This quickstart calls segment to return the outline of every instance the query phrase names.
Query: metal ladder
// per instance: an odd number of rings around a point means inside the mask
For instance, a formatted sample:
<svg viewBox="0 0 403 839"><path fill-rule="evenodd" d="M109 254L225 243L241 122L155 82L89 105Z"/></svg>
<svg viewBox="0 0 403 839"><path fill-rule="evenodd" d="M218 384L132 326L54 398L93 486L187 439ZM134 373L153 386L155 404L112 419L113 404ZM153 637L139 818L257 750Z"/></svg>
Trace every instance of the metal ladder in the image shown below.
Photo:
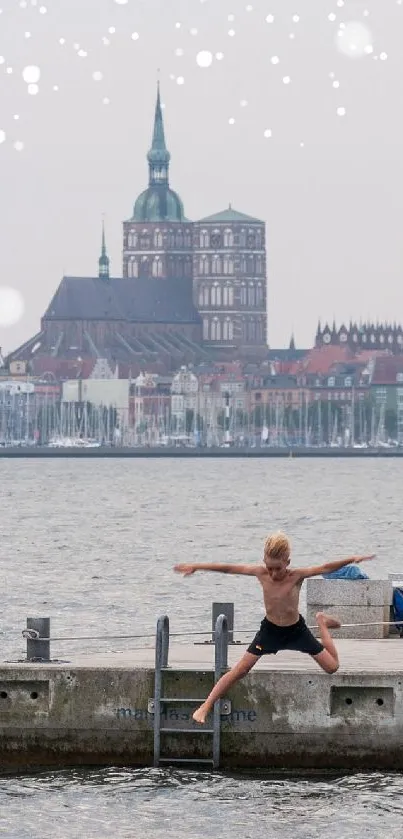
<svg viewBox="0 0 403 839"><path fill-rule="evenodd" d="M155 686L153 706L154 716L154 766L158 767L162 764L206 764L217 770L220 763L221 717L221 703L219 699L215 704L213 714L213 728L177 728L161 727L161 713L164 705L173 704L189 704L200 705L205 699L170 697L163 696L163 672L171 670L168 666L169 642L169 619L166 615L158 618L156 636L155 661ZM213 738L211 758L200 759L171 756L161 756L161 734L186 734L194 736L209 735ZM228 624L226 616L222 614L217 617L215 628L215 659L214 680L216 684L228 664Z"/></svg>

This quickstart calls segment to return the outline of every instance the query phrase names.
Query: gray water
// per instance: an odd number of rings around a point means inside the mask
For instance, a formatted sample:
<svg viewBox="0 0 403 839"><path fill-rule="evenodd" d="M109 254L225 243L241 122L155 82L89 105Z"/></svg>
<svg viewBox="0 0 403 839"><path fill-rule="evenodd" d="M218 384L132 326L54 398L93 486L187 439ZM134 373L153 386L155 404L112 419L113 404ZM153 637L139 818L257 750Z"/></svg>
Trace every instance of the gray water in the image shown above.
<svg viewBox="0 0 403 839"><path fill-rule="evenodd" d="M399 461L288 460L284 461L79 460L0 460L0 508L1 638L3 659L24 657L21 632L28 614L51 616L52 635L147 634L144 644L152 646L157 615L169 613L172 630L209 629L212 600L234 600L236 626L256 628L262 614L260 591L254 579L202 574L184 579L173 574L172 565L178 561L260 561L264 538L270 530L285 529L293 540L294 563L305 564L350 554L375 551L378 557L367 569L373 578L403 569L401 541L402 526L403 464ZM314 839L318 837L396 839L401 836L403 777L378 773L327 779L215 775L173 770L109 770L51 773L0 780L0 834L13 839L37 837L61 839L141 837L199 839L274 837L281 839ZM99 649L99 642L76 641L55 644L51 652L54 657ZM102 644L108 650L132 649L136 642L110 641Z"/></svg>

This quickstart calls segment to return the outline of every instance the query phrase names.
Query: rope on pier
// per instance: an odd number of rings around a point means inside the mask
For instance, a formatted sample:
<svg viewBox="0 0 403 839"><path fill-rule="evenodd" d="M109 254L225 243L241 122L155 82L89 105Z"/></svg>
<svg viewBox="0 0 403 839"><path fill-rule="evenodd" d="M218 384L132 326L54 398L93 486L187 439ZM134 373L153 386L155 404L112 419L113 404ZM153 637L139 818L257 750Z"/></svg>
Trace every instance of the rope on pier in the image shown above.
<svg viewBox="0 0 403 839"><path fill-rule="evenodd" d="M41 637L38 631L33 629L22 629L22 636L26 639L41 642L53 642L76 641L124 640L147 639L152 638L154 634L117 635L79 636L47 637ZM349 628L373 626L396 626L403 625L403 621L378 621L376 622L351 623L341 624L339 628ZM170 638L181 637L187 637L211 635L214 630L210 629L205 631L170 633ZM247 634L256 633L256 627L253 629L238 629L232 630L238 634ZM308 629L319 629L318 625L310 625Z"/></svg>

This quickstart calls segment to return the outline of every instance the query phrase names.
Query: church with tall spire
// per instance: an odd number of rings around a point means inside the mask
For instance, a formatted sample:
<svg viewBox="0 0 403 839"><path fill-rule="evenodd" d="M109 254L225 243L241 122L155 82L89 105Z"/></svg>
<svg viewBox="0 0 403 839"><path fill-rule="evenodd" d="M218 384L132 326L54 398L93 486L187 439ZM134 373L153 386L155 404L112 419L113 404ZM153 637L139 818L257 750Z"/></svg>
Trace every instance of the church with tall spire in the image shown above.
<svg viewBox="0 0 403 839"><path fill-rule="evenodd" d="M30 340L9 355L8 360L25 364L27 371L35 375L51 372L57 377L85 376L95 361L102 359L119 368L121 375L136 375L141 371L167 373L183 365L214 361L261 360L267 357L266 273L265 222L231 207L195 222L186 219L182 198L170 187L170 156L166 143L160 88L158 83L151 143L147 156L148 185L135 200L131 217L123 222L122 277L111 276L104 223L102 223L101 251L98 263L98 277L63 277L41 321L40 329Z"/></svg>

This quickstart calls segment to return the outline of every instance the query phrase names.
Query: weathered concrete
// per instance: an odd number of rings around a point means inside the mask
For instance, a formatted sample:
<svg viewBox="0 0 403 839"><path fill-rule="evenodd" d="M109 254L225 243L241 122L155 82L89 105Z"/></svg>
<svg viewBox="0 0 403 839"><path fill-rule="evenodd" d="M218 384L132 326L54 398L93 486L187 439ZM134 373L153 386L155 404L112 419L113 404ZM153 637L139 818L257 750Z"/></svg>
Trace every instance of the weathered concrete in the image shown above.
<svg viewBox="0 0 403 839"><path fill-rule="evenodd" d="M393 595L393 586L391 581L379 580L348 580L326 579L307 579L307 622L311 625L315 624L315 616L318 611L324 611L335 614L343 624L362 624L355 627L344 627L334 632L335 638L386 638L389 633L389 627L380 623L390 621L390 607ZM365 626L364 624L379 624Z"/></svg>
<svg viewBox="0 0 403 839"><path fill-rule="evenodd" d="M231 715L222 719L221 765L224 769L237 767L334 769L370 768L403 769L403 642L399 640L338 641L342 668L333 676L325 675L310 657L288 652L264 658L249 675L229 692ZM70 663L35 664L11 663L0 666L0 735L1 767L3 772L50 766L89 765L151 765L153 756L153 716L148 709L154 692L153 649L145 649L123 654L75 657ZM170 671L164 674L164 696L204 698L213 684L214 646L174 645L170 651ZM200 735L190 717L194 706L184 703L167 704L162 723L172 728L189 728L189 734L169 734L162 737L163 754L204 758L211 755L211 737ZM229 666L238 660L243 650L238 647L229 647Z"/></svg>

